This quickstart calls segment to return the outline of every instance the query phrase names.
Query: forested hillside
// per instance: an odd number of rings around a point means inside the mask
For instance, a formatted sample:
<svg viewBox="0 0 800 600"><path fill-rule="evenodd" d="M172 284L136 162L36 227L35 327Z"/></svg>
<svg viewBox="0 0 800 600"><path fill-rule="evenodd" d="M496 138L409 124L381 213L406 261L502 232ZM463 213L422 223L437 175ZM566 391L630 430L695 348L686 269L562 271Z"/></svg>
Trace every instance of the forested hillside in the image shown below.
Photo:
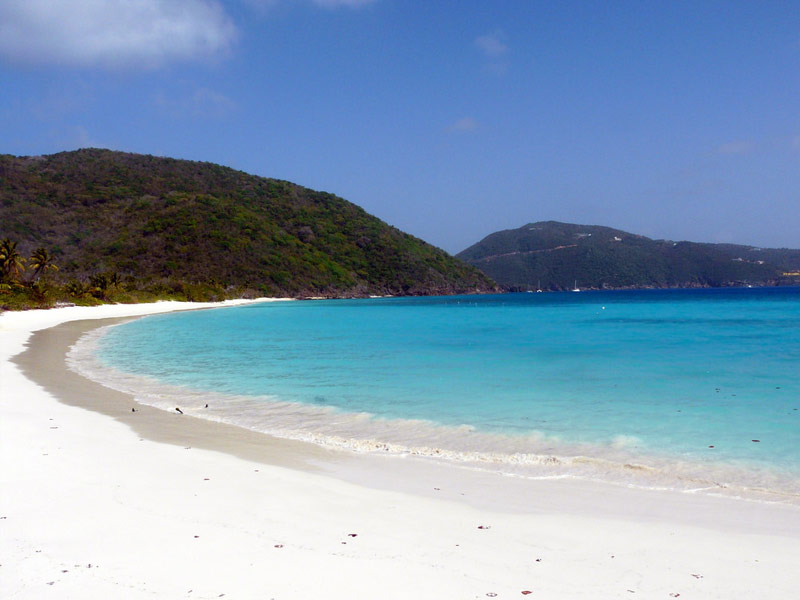
<svg viewBox="0 0 800 600"><path fill-rule="evenodd" d="M490 291L495 285L479 271L427 243L390 226L351 203L332 194L310 190L289 182L250 175L220 165L93 149L36 157L0 156L0 237L14 242L23 258L44 247L59 270L50 272L47 279L65 284L69 281L90 285L91 277L104 276L132 289L175 290L219 290L241 294L281 296L340 296L442 294ZM31 281L33 274L29 271L19 279Z"/></svg>
<svg viewBox="0 0 800 600"><path fill-rule="evenodd" d="M459 258L477 267L507 289L518 290L538 289L562 290L574 287L600 289L619 288L714 287L720 286L800 284L800 250L758 248L750 246L653 240L646 237L607 227L578 225L549 221L528 224L518 229L496 232L458 254Z"/></svg>

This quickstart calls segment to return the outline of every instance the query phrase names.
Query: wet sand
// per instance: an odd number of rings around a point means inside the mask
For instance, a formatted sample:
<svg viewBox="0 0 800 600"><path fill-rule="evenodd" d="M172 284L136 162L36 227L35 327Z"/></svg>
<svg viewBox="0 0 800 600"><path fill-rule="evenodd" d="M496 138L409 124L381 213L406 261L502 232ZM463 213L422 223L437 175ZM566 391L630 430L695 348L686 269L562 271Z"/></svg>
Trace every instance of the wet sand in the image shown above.
<svg viewBox="0 0 800 600"><path fill-rule="evenodd" d="M25 375L64 403L104 414L130 427L141 437L157 442L225 452L241 458L279 466L311 470L315 470L313 460L333 459L332 453L318 446L287 440L281 440L227 424L209 421L177 413L172 414L165 411L137 403L132 396L106 387L85 378L68 368L65 361L67 351L83 334L96 328L130 320L130 318L72 321L55 327L34 332L25 351L13 359Z"/></svg>

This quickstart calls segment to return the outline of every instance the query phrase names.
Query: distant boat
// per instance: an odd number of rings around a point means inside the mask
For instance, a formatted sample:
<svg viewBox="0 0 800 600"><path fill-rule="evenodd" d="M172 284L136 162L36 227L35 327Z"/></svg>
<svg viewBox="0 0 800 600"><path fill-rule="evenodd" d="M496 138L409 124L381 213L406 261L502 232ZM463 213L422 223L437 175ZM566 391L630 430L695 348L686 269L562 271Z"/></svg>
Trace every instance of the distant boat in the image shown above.
<svg viewBox="0 0 800 600"><path fill-rule="evenodd" d="M537 288L536 292L539 293L543 292L543 291L540 286L540 281L537 281Z"/></svg>
<svg viewBox="0 0 800 600"><path fill-rule="evenodd" d="M572 290L574 292L578 292L582 291L577 287L577 280L575 280L574 287Z"/></svg>

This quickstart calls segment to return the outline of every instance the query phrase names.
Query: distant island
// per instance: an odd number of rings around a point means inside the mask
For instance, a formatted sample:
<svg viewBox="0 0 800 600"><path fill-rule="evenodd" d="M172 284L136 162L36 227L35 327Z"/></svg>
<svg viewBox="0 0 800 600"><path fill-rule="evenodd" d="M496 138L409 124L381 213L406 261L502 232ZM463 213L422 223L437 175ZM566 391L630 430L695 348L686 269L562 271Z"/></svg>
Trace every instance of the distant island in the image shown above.
<svg viewBox="0 0 800 600"><path fill-rule="evenodd" d="M162 298L206 301L235 297L361 297L379 295L423 295L487 292L498 289L485 274L435 247L389 225L342 198L285 181L255 176L214 164L95 149L88 149L34 157L0 156L0 307L15 308L59 302L141 301Z"/></svg>
<svg viewBox="0 0 800 600"><path fill-rule="evenodd" d="M495 232L455 256L478 268L508 291L592 289L663 288L800 285L800 250L761 248L743 245L699 243L684 241L656 240L608 227L583 225L547 221L527 224L517 229Z"/></svg>

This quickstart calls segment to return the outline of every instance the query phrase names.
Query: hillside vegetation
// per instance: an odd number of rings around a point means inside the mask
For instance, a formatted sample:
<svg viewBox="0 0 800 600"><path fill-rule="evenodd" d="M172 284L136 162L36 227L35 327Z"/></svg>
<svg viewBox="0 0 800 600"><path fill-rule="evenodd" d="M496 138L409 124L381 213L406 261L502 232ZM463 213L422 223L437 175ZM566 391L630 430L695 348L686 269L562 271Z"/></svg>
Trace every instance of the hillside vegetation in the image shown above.
<svg viewBox="0 0 800 600"><path fill-rule="evenodd" d="M528 224L518 229L496 232L458 254L459 258L477 267L506 289L517 290L541 289L558 290L572 289L576 282L579 288L609 289L624 288L711 287L742 285L774 285L800 283L800 250L768 249L729 244L714 244L657 240L606 227L569 224L550 221Z"/></svg>
<svg viewBox="0 0 800 600"><path fill-rule="evenodd" d="M94 149L37 157L0 156L0 237L17 243L20 255L25 257L44 247L59 270L46 275L54 284L71 282L91 288L94 282L107 289L149 290L155 293L173 292L185 296L265 295L276 296L348 296L442 294L491 291L495 285L479 271L436 248L377 219L355 205L332 194L307 189L289 182L254 176L218 165Z"/></svg>

